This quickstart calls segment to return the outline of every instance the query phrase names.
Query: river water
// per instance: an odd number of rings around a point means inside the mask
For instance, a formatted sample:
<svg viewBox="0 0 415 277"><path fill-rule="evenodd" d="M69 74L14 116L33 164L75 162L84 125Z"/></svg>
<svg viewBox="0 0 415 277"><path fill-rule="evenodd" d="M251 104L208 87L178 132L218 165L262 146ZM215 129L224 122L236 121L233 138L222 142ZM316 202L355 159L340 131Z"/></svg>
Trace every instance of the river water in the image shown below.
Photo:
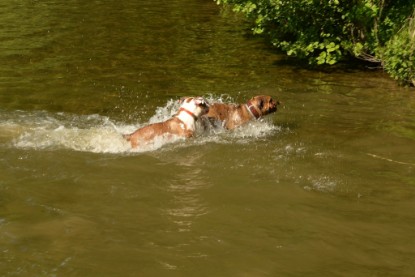
<svg viewBox="0 0 415 277"><path fill-rule="evenodd" d="M400 87L382 72L347 68L319 71L305 69L273 51L262 41L249 35L248 26L238 17L208 0L113 1L3 0L0 8L0 276L415 276L415 90ZM177 99L187 95L202 95L211 101L242 102L257 94L268 94L284 103L277 113L232 132L200 133L192 139L167 145L157 145L146 151L131 151L120 135L143 125L170 117L177 107Z"/></svg>

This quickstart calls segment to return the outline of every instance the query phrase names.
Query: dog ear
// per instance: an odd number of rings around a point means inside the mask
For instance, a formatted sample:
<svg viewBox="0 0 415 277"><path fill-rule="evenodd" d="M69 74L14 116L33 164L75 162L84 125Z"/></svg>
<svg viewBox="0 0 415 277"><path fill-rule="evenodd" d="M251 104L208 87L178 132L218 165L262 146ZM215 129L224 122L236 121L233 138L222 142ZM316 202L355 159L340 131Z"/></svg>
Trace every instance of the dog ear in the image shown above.
<svg viewBox="0 0 415 277"><path fill-rule="evenodd" d="M264 101L262 98L259 102L259 109L261 109L261 111L264 105Z"/></svg>
<svg viewBox="0 0 415 277"><path fill-rule="evenodd" d="M178 100L179 104L182 104L185 100L186 99L188 98L186 97L182 97Z"/></svg>
<svg viewBox="0 0 415 277"><path fill-rule="evenodd" d="M184 103L184 102L188 103L194 99L194 97L185 96L187 97L182 97L179 99L179 103L180 105Z"/></svg>

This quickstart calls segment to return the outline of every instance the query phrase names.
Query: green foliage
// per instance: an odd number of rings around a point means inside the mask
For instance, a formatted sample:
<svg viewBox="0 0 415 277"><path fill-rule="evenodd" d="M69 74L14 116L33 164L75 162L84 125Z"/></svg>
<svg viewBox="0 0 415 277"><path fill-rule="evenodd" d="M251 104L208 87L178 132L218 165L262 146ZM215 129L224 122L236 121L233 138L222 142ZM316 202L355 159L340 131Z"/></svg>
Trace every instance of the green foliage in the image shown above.
<svg viewBox="0 0 415 277"><path fill-rule="evenodd" d="M398 45L403 38L395 36L415 8L415 1L411 0L296 0L215 0L218 4L231 5L236 12L244 13L251 21L253 25L253 33L267 36L273 45L284 51L289 55L308 60L309 64L327 64L331 65L349 57L355 57L373 62L381 63L383 55L390 57L395 55L394 65L405 62L397 60L407 58L408 54L398 53ZM396 51L384 51L387 46L394 48ZM389 41L393 38L395 38L394 47ZM406 66L411 66L408 62Z"/></svg>
<svg viewBox="0 0 415 277"><path fill-rule="evenodd" d="M413 17L409 18L403 28L386 43L385 51L383 56L384 66L385 70L393 77L399 81L405 84L412 83L415 87L415 11Z"/></svg>

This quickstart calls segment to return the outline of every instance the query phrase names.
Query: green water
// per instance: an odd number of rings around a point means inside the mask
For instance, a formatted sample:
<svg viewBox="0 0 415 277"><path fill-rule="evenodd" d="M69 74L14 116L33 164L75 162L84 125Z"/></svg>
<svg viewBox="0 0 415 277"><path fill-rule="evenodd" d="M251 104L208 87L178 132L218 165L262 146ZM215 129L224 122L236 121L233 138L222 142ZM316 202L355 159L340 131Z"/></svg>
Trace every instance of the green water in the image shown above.
<svg viewBox="0 0 415 277"><path fill-rule="evenodd" d="M415 272L415 97L413 89L399 87L382 72L353 70L310 71L296 66L268 48L262 41L249 36L248 27L232 13L222 10L211 0L158 1L17 1L5 0L0 6L0 276L413 276ZM202 95L213 101L220 100L242 102L257 94L270 94L284 103L277 113L233 132L202 134L188 141L182 141L145 152L132 152L121 138L122 133L169 116L174 109L176 100L185 95Z"/></svg>

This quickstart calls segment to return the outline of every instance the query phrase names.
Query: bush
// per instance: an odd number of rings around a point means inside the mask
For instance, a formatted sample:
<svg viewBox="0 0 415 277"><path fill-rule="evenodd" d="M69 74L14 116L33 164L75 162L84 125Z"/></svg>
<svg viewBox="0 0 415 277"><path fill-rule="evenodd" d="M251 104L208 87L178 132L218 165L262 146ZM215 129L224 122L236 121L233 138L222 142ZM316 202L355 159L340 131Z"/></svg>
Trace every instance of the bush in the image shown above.
<svg viewBox="0 0 415 277"><path fill-rule="evenodd" d="M415 86L415 11L413 17L409 18L403 28L386 43L385 49L383 57L383 61L385 70L393 77L400 82L404 84L411 84Z"/></svg>
<svg viewBox="0 0 415 277"><path fill-rule="evenodd" d="M253 33L267 36L273 45L290 55L298 58L307 60L310 64L327 64L331 65L348 58L353 57L376 63L383 64L383 57L388 57L390 62L384 63L386 70L392 74L393 70L389 71L388 66L395 68L400 64L414 68L414 64L405 59L413 56L399 52L399 43L404 43L402 39L408 42L403 30L399 31L415 9L415 1L400 0L275 0L215 0L218 4L231 5L234 11L244 13L253 23ZM393 76L401 81L403 77L402 72L406 71L402 65L401 72Z"/></svg>

